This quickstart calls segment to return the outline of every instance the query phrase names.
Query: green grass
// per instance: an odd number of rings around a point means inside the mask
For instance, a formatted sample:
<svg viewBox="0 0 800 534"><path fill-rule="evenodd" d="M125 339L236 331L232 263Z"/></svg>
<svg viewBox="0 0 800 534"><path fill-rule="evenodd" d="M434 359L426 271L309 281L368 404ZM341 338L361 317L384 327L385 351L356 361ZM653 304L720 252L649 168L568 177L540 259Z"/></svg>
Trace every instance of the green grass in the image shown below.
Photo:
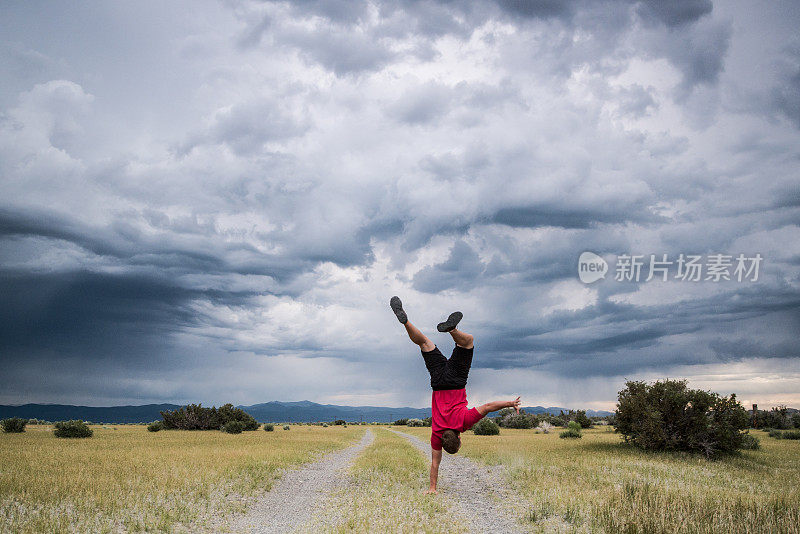
<svg viewBox="0 0 800 534"><path fill-rule="evenodd" d="M308 532L323 530L340 533L361 532L455 533L465 532L465 526L457 522L457 517L448 512L446 501L442 495L423 495L424 490L428 488L429 461L404 438L382 428L372 427L376 439L356 460L349 473L348 487L335 496L330 506L337 509L341 514L339 524L332 529L313 524Z"/></svg>
<svg viewBox="0 0 800 534"><path fill-rule="evenodd" d="M557 433L537 434L530 430L503 429L500 436L476 436L469 432L462 435L462 454L487 464L505 464L509 469L509 483L524 496L528 509L526 514L534 531L557 531L627 533L671 533L675 532L708 533L800 533L800 447L797 442L769 439L764 432L754 432L761 440L761 448L711 462L699 457L678 454L646 453L622 443L619 436L608 429L584 430L582 440L562 440ZM424 439L429 429L406 430Z"/></svg>
<svg viewBox="0 0 800 534"><path fill-rule="evenodd" d="M148 432L145 426L122 425L109 428L93 424L94 437L82 439L61 439L54 437L50 426L30 425L23 434L0 434L0 532L84 532L197 530L206 518L242 510L244 500L240 498L270 487L279 469L308 461L314 454L345 446L363 434L364 427L333 427L293 426L291 431L277 430L271 433L260 430L231 435L216 431L174 431Z"/></svg>

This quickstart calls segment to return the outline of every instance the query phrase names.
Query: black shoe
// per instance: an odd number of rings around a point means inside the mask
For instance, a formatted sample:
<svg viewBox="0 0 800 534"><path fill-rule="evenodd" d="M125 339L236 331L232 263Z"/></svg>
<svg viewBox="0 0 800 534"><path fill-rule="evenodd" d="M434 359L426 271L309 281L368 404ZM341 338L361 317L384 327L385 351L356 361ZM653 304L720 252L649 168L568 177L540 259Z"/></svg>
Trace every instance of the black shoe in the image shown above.
<svg viewBox="0 0 800 534"><path fill-rule="evenodd" d="M445 322L442 322L437 325L437 330L440 332L449 332L456 328L457 324L459 323L463 316L462 312L456 311L451 314Z"/></svg>
<svg viewBox="0 0 800 534"><path fill-rule="evenodd" d="M401 300L398 296L393 296L390 300L390 306L392 310L395 314L400 323L405 324L408 322L407 315L403 309Z"/></svg>

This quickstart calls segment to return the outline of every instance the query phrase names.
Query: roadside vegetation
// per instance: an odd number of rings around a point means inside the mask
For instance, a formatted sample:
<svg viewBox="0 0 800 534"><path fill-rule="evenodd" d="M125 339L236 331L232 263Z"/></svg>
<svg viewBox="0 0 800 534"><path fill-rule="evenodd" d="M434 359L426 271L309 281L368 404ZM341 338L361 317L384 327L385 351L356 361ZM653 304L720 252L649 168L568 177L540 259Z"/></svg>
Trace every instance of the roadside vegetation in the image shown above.
<svg viewBox="0 0 800 534"><path fill-rule="evenodd" d="M760 440L760 447L708 461L703 455L678 452L646 452L622 441L620 435L607 426L582 431L583 438L579 440L560 439L557 432L546 433L520 429L505 429L497 436L462 435L461 454L486 464L506 466L509 483L522 494L527 504L526 516L534 532L672 533L677 532L776 533L800 533L800 463L800 447L797 441L767 438L767 432L750 430ZM425 440L428 434L425 429L410 428L404 431Z"/></svg>

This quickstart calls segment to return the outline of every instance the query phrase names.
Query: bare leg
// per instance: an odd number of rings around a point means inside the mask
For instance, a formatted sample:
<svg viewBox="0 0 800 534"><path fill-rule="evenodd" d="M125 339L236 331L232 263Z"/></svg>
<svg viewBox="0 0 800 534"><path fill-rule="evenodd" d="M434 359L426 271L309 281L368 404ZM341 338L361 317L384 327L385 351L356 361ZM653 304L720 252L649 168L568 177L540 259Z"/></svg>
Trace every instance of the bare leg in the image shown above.
<svg viewBox="0 0 800 534"><path fill-rule="evenodd" d="M409 321L407 321L404 325L411 340L420 347L423 352L429 352L435 348L435 344Z"/></svg>
<svg viewBox="0 0 800 534"><path fill-rule="evenodd" d="M473 348L473 341L474 339L472 335L463 332L455 328L449 332L456 344L462 348L469 349Z"/></svg>

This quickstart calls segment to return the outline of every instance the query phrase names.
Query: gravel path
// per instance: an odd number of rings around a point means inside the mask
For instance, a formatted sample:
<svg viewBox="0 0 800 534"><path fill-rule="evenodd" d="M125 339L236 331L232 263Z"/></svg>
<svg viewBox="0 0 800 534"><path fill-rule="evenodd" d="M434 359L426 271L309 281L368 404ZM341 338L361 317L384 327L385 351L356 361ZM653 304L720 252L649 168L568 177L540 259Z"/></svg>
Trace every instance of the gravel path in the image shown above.
<svg viewBox="0 0 800 534"><path fill-rule="evenodd" d="M249 506L247 512L235 518L229 523L228 528L235 532L247 532L260 534L289 532L301 529L323 504L326 496L337 489L347 479L343 470L350 466L358 454L371 444L374 438L372 431L368 429L358 444L330 453L317 460L294 470L287 471L268 493Z"/></svg>
<svg viewBox="0 0 800 534"><path fill-rule="evenodd" d="M519 521L519 511L525 509L521 497L510 489L504 481L505 470L503 466L488 467L477 463L470 459L459 455L450 455L445 453L440 464L439 479L439 490L451 499L456 511L463 519L470 532L482 533L493 532L514 533L527 531ZM430 445L409 434L391 430L407 439L427 457L430 457Z"/></svg>

